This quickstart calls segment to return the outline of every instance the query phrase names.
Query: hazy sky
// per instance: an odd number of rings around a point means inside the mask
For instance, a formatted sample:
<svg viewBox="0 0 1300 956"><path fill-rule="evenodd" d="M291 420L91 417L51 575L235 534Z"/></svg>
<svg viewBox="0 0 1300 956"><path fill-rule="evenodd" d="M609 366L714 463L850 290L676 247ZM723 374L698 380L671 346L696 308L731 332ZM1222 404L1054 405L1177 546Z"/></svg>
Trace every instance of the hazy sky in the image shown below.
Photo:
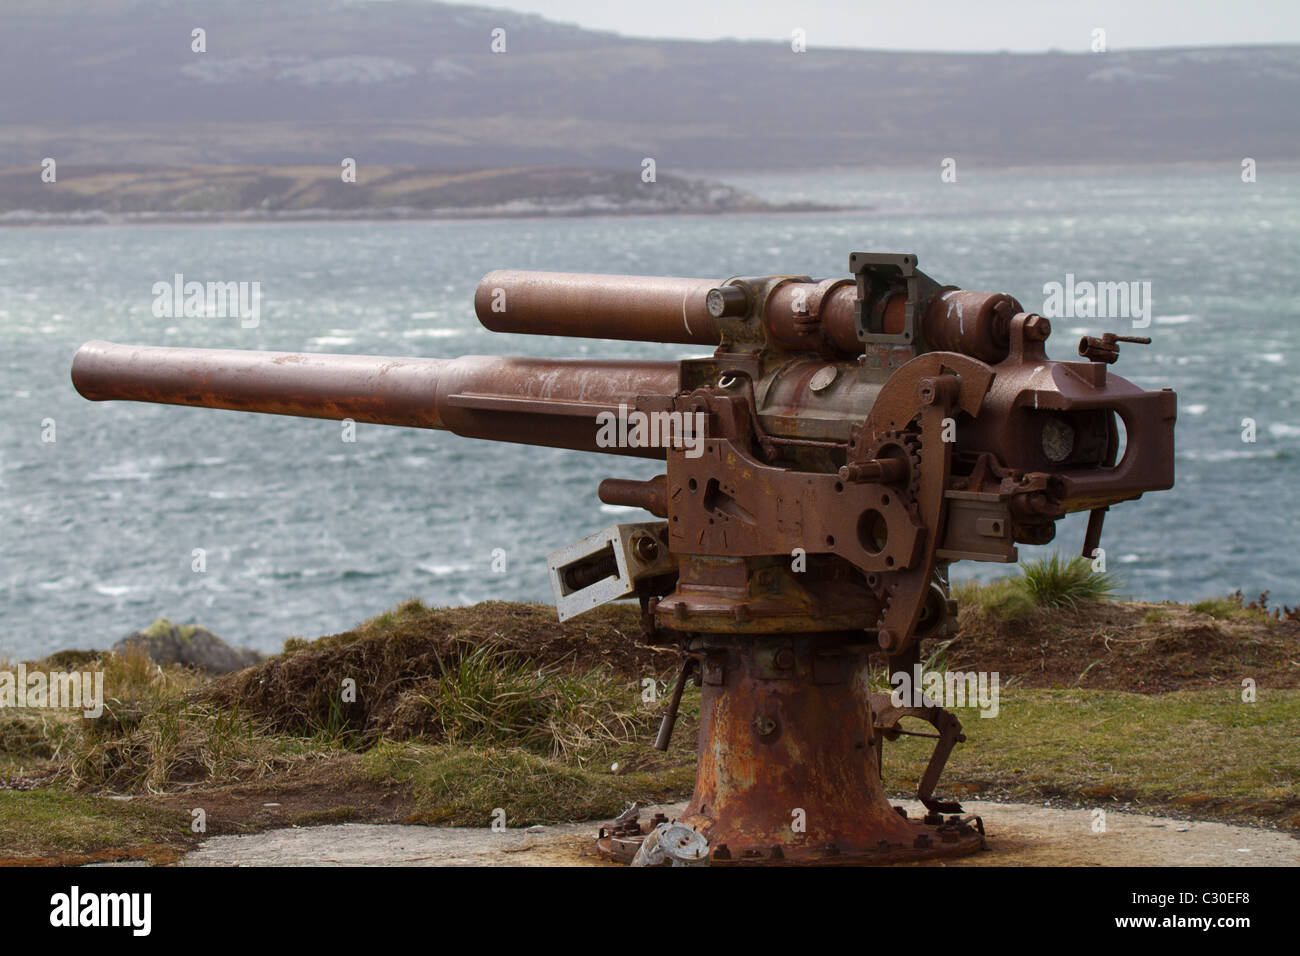
<svg viewBox="0 0 1300 956"><path fill-rule="evenodd" d="M1094 27L1104 28L1108 49L1300 42L1300 0L1045 0L932 0L781 2L777 0L514 0L479 0L484 5L538 13L555 20L639 36L702 39L789 39L795 27L805 30L809 49L818 45L885 49L997 51L1089 50Z"/></svg>

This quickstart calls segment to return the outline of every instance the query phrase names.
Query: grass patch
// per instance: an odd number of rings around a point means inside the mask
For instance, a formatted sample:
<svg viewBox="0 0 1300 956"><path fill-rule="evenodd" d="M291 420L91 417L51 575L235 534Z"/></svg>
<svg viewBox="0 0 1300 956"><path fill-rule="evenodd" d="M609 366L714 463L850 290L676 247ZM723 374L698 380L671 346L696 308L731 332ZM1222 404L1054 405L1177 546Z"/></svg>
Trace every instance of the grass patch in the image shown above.
<svg viewBox="0 0 1300 956"><path fill-rule="evenodd" d="M267 732L265 727L238 714L180 700L168 700L144 712L126 705L119 711L107 710L101 722L86 721L69 740L57 765L56 777L70 787L120 793L163 793L187 783L223 784L257 779L333 753L338 750L338 742L326 736L301 737Z"/></svg>
<svg viewBox="0 0 1300 956"><path fill-rule="evenodd" d="M1271 822L1288 829L1300 830L1300 745L1296 745L1300 716L1300 690L1281 690L1262 694L1255 704L1242 703L1239 688L1176 692L1155 697L1115 691L1002 689L999 716L982 720L974 710L959 710L969 742L955 749L941 783L941 791L988 798L1033 801L1063 797L1085 806L1124 803L1147 810L1196 811L1200 816ZM924 741L905 739L885 747L885 783L892 789L913 789L931 752Z"/></svg>
<svg viewBox="0 0 1300 956"><path fill-rule="evenodd" d="M1016 621L1023 620L1033 615L1037 609L1037 605L1019 578L1006 577L984 584L974 581L961 582L952 589L959 608L973 607L980 615L1002 621Z"/></svg>
<svg viewBox="0 0 1300 956"><path fill-rule="evenodd" d="M59 739L64 736L73 719L54 712L28 709L18 710L0 710L0 774L7 762L16 768L35 764L53 757L57 749Z"/></svg>
<svg viewBox="0 0 1300 956"><path fill-rule="evenodd" d="M985 584L970 580L953 585L952 592L960 607L972 607L983 617L1008 622L1028 620L1040 609L1075 609L1087 603L1110 600L1118 589L1119 581L1113 574L1094 572L1090 560L1079 557L1067 561L1057 552L1048 557L1020 564L1020 575L999 578Z"/></svg>
<svg viewBox="0 0 1300 956"><path fill-rule="evenodd" d="M598 771L569 764L517 748L383 743L369 752L363 760L363 769L373 781L408 786L416 795L416 810L411 822L463 826L489 826L497 807L505 811L507 826L515 827L612 817L623 810L628 802L655 803L680 799L689 794L694 782L694 760L678 759L671 766L624 773Z"/></svg>
<svg viewBox="0 0 1300 956"><path fill-rule="evenodd" d="M681 753L667 761L644 756L657 729L663 701L642 702L640 680L604 666L577 667L572 646L545 644L558 628L551 620L545 636L534 632L537 613L527 605L491 605L475 609L477 633L445 626L466 616L461 609L449 609L445 617L413 600L350 631L300 648L290 642L288 654L238 674L211 680L179 667L159 668L139 646L103 658L106 694L103 716L90 721L69 714L52 727L48 715L0 713L0 743L15 774L29 771L70 790L164 794L186 785L216 786L262 780L312 761L397 740L482 750L517 749L554 762L554 772L618 764L621 772L657 773L680 766ZM613 618L579 634L578 646L591 656L602 654ZM687 693L677 741L692 741L699 695ZM526 636L481 632L487 620L500 626L504 619L524 621ZM355 682L358 700L346 702L341 692L347 677ZM563 815L583 812L560 803L555 809ZM646 648L645 658L658 662L659 654ZM503 616L492 613L499 607L513 612Z"/></svg>
<svg viewBox="0 0 1300 956"><path fill-rule="evenodd" d="M1189 610L1207 615L1219 620L1238 622L1267 622L1276 619L1266 609L1264 595L1252 602L1246 603L1240 591L1225 597L1208 598L1190 605Z"/></svg>
<svg viewBox="0 0 1300 956"><path fill-rule="evenodd" d="M325 736L298 738L270 733L262 723L242 716L237 709L213 707L195 695L207 682L203 676L179 666L161 667L151 661L142 647L132 645L122 654L105 654L100 662L105 678L104 713L96 720L70 715L27 717L27 721L43 720L44 752L33 742L26 751L33 756L48 758L49 777L71 789L91 789L113 793L161 793L187 782L225 783L260 777L337 748L337 742Z"/></svg>
<svg viewBox="0 0 1300 956"><path fill-rule="evenodd" d="M655 725L655 713L638 706L637 687L600 668L577 674L556 668L539 668L487 645L463 655L453 663L440 662L441 672L428 693L419 698L429 710L429 736L451 743L507 744L553 757L570 759L580 764L602 756L625 741L647 738Z"/></svg>
<svg viewBox="0 0 1300 956"><path fill-rule="evenodd" d="M441 743L449 738L480 740L482 728L493 721L517 729L533 725L540 708L555 715L554 733L573 737L557 741L562 748L582 747L585 735L619 735L620 707L611 705L612 692L602 675L616 674L630 689L637 676L660 678L676 664L675 654L643 645L637 616L625 607L606 607L572 622L557 624L553 607L496 602L465 608L430 609L418 601L409 601L348 631L309 643L291 638L284 655L213 682L202 697L225 710L237 707L277 731L291 734L352 733L355 748L364 749L383 739L431 738ZM340 690L346 680L356 687L356 699L342 704Z"/></svg>
<svg viewBox="0 0 1300 956"><path fill-rule="evenodd" d="M107 798L47 790L17 792L0 790L0 834L4 834L0 858L48 857L60 854L87 854L144 844L176 846L189 840L190 818L183 813L139 806Z"/></svg>
<svg viewBox="0 0 1300 956"><path fill-rule="evenodd" d="M1037 605L1048 608L1075 607L1084 602L1108 600L1120 586L1115 575L1093 571L1091 560L1079 557L1066 561L1057 551L1050 556L1021 565L1024 588Z"/></svg>

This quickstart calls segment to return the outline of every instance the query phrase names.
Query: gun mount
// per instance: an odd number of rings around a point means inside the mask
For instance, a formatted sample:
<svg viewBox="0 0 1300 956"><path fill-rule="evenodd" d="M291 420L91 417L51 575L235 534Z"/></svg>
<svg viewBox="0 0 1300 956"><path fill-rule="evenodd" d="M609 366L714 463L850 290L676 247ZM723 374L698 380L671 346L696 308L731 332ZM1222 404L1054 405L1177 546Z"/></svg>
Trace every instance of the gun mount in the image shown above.
<svg viewBox="0 0 1300 956"><path fill-rule="evenodd" d="M612 478L600 483L600 500L644 509L661 520L608 528L550 556L550 574L562 620L613 599L637 597L648 635L680 646L682 668L657 746L666 748L682 689L690 678L702 688L698 781L682 821L705 836L713 862L889 862L972 852L983 845L983 825L932 793L949 751L964 738L957 718L936 706L896 707L887 694L871 694L866 677L871 652L887 654L891 673L913 668L922 639L946 633L955 618L946 572L953 560L1015 562L1018 543L1046 544L1065 513L1090 512L1082 553L1093 556L1108 507L1173 485L1174 392L1144 390L1109 372L1118 346L1080 347L1090 361L1052 361L1044 351L1051 324L1007 295L940 286L916 267L916 256L854 253L848 278L777 276L715 280L497 271L482 278L475 296L476 315L491 331L691 344L715 348L708 357L671 361L550 360L475 356L435 359L138 347L90 341L77 352L71 375L88 400L120 399L449 430L461 436L665 460L665 473L645 482ZM917 793L929 813L912 820L889 805L879 780L883 741L897 737L903 716L928 721L939 732L935 752ZM633 817L602 829L598 846L610 857L630 859L648 832ZM805 830L790 827L796 807L804 813Z"/></svg>

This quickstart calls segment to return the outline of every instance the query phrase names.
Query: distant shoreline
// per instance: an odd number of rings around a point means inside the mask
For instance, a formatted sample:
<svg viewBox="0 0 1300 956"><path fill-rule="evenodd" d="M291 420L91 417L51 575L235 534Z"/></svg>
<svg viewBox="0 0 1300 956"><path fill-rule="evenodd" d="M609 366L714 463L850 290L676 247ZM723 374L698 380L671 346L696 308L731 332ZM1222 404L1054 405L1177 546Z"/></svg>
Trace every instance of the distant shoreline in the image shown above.
<svg viewBox="0 0 1300 956"><path fill-rule="evenodd" d="M377 166L346 169L328 166L206 166L135 167L62 165L50 172L51 182L31 167L0 167L0 226L380 221L384 222L690 214L840 212L852 207L806 201L770 202L734 186L712 179L651 171L564 166L458 167Z"/></svg>
<svg viewBox="0 0 1300 956"><path fill-rule="evenodd" d="M45 184L33 167L0 167L0 227L163 225L226 225L329 222L434 222L759 214L832 214L877 212L876 206L800 200L771 202L748 190L765 177L918 174L916 166L837 166L800 170L661 173L654 182L643 182L636 171L567 166L465 167L364 166L355 183L342 182L337 168L325 166L225 166L119 167L103 165L59 167L57 182ZM1236 177L1236 164L1178 160L1162 163L1038 165L978 167L964 171L965 182L1032 173L1040 177L1221 172ZM1300 174L1300 161L1271 161L1261 176Z"/></svg>
<svg viewBox="0 0 1300 956"><path fill-rule="evenodd" d="M533 212L481 210L455 210L409 213L398 210L363 210L359 211L311 210L300 214L274 215L243 213L188 215L142 213L129 214L87 213L22 215L22 211L0 214L0 228L25 228L83 226L214 225L292 225L308 223L342 223L349 222L388 223L445 222L698 216L713 217L738 217L758 215L800 215L873 211L874 207L791 203L732 210L722 209L683 209L663 210L630 208L598 211L576 211L562 210Z"/></svg>

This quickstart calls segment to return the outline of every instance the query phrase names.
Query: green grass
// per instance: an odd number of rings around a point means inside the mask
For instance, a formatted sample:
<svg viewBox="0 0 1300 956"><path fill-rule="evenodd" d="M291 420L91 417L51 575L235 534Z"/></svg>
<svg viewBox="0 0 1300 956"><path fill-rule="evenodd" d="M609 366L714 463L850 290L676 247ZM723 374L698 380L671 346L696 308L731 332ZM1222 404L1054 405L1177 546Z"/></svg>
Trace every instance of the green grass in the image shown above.
<svg viewBox="0 0 1300 956"><path fill-rule="evenodd" d="M372 780L409 787L416 797L417 809L412 822L462 826L488 826L497 807L505 811L507 827L608 818L620 813L629 802L653 803L681 799L690 794L694 779L693 753L679 752L671 766L623 773L583 768L517 748L384 743L368 752L363 761L363 770Z"/></svg>
<svg viewBox="0 0 1300 956"><path fill-rule="evenodd" d="M321 733L310 738L268 733L265 727L233 710L213 707L194 700L193 692L205 684L204 678L182 667L163 668L151 662L143 649L132 646L123 654L105 654L101 663L105 678L104 714L98 719L25 715L27 721L43 720L44 751L34 742L28 742L26 753L48 759L44 768L65 787L120 793L167 792L183 782L230 782L262 776L337 749L339 741Z"/></svg>
<svg viewBox="0 0 1300 956"><path fill-rule="evenodd" d="M691 687L685 692L670 752L663 754L651 747L666 698L645 705L637 684L601 669L579 672L540 667L483 646L444 666L431 690L421 701L430 711L431 732L424 741L384 742L366 752L362 768L371 779L408 787L417 800L416 821L463 826L487 825L495 808L505 809L509 826L598 818L619 813L629 801L652 802L685 798L693 788L695 738L698 725L699 691Z"/></svg>
<svg viewBox="0 0 1300 956"><path fill-rule="evenodd" d="M1120 586L1116 575L1093 571L1091 561L1078 557L1068 560L1055 552L1048 557L1020 564L1020 575L998 578L986 584L971 580L954 585L953 594L959 606L976 607L983 616L1010 622L1026 619L1040 609L1076 608L1086 602L1110 600Z"/></svg>
<svg viewBox="0 0 1300 956"><path fill-rule="evenodd" d="M300 637L290 637L284 643L283 654L290 655L313 646L338 646L363 640L367 638L389 634L412 622L417 622L434 612L419 599L410 598L391 610L383 612L367 620L350 631L320 639L311 640Z"/></svg>
<svg viewBox="0 0 1300 956"><path fill-rule="evenodd" d="M441 671L430 693L420 698L431 711L430 721L438 737L448 743L497 744L515 746L548 756L568 758L580 764L603 756L626 740L648 737L655 724L655 713L640 706L636 686L601 669L576 674L553 668L540 668L488 646L477 648L450 664L440 661Z"/></svg>
<svg viewBox="0 0 1300 956"><path fill-rule="evenodd" d="M141 633L147 638L164 637L175 632L180 639L187 642L191 641L198 629L198 625L183 625L177 628L168 618L158 618Z"/></svg>
<svg viewBox="0 0 1300 956"><path fill-rule="evenodd" d="M143 807L102 797L48 790L20 791L0 791L0 858L45 857L57 854L81 854L149 844L176 845L185 841L189 832L189 817L183 813Z"/></svg>
<svg viewBox="0 0 1300 956"><path fill-rule="evenodd" d="M973 607L986 617L1007 621L1023 620L1034 613L1038 606L1023 584L1021 578L1003 577L984 585L972 580L960 583L953 587L953 595L960 607Z"/></svg>
<svg viewBox="0 0 1300 956"><path fill-rule="evenodd" d="M1246 604L1241 594L1237 593L1224 597L1208 598L1190 605L1188 610L1209 615L1217 620L1244 622L1271 622L1274 618L1267 612L1259 601Z"/></svg>
<svg viewBox="0 0 1300 956"><path fill-rule="evenodd" d="M334 675L310 670L302 679L284 683L282 704L293 711L309 696L325 697L331 705L321 718L277 727L240 709L237 697L220 704L204 696L205 680L180 668L159 668L137 647L122 655L104 656L106 697L103 717L96 720L64 719L54 725L46 715L0 713L0 772L40 772L68 788L114 793L165 793L187 784L213 785L254 781L345 750L366 751L384 737L361 734L337 695ZM519 749L556 762L557 771L618 762L625 771L636 766L654 773L665 765L644 756L657 729L663 701L644 704L636 681L600 667L579 671L552 665L542 666L491 641L432 657L434 673L384 691L406 710L404 725L419 743L465 747ZM374 638L432 612L413 600L357 629ZM698 693L686 695L679 740L691 737ZM341 645L364 647L350 634ZM376 681L359 681L365 693Z"/></svg>
<svg viewBox="0 0 1300 956"><path fill-rule="evenodd" d="M127 710L120 712L105 710L106 723L84 723L69 741L55 764L57 777L68 786L120 793L165 793L187 783L218 784L254 780L340 751L338 740L326 734L304 737L269 732L262 726L235 713L173 699L146 711Z"/></svg>
<svg viewBox="0 0 1300 956"><path fill-rule="evenodd" d="M1066 561L1057 551L1050 556L1021 565L1024 589L1037 605L1048 608L1075 607L1084 602L1108 600L1119 587L1117 578L1112 574L1093 571L1091 560L1079 557Z"/></svg>
<svg viewBox="0 0 1300 956"><path fill-rule="evenodd" d="M1135 803L1152 811L1198 809L1206 815L1234 819L1267 818L1291 829L1300 829L1300 690L1264 692L1255 704L1242 703L1239 689L1188 691L1152 696L1112 691L1001 689L999 716L983 720L974 709L958 711L969 741L956 748L939 786L944 793L978 790L988 797L1034 801L1061 796L1087 805L1118 801ZM885 780L888 787L904 791L915 786L931 751L921 739L905 739L885 747Z"/></svg>

